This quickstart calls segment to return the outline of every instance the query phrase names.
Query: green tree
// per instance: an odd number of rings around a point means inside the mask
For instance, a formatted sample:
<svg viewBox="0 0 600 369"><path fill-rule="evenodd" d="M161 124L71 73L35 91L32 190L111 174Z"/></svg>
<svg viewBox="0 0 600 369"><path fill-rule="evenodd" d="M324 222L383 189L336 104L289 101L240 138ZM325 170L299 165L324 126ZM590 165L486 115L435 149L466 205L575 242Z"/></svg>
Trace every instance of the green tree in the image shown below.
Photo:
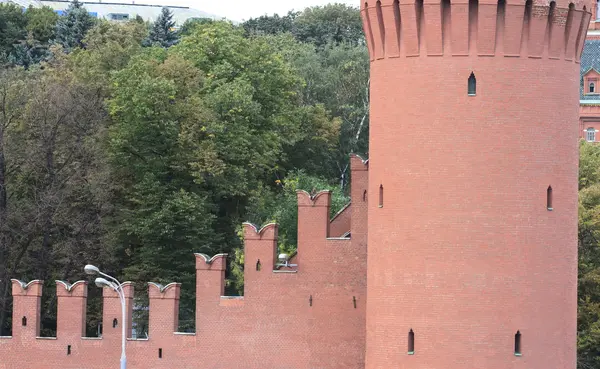
<svg viewBox="0 0 600 369"><path fill-rule="evenodd" d="M115 241L126 261L126 276L137 281L155 280L165 282L189 272L189 281L182 281L189 297L193 290L193 252L227 252L240 244L234 232L245 217L248 203L266 186L272 186L279 172L285 170L288 159L286 148L302 144L305 152L325 152L335 146L340 122L331 118L321 106L303 106L301 96L302 80L269 39L263 37L245 38L242 29L226 22L213 22L196 25L188 36L183 36L179 44L168 49L152 47L132 58L126 68L114 74L112 97L110 104L113 123L110 133L110 154L115 179L119 183ZM192 314L192 298L181 303ZM194 213L195 217L182 219L183 214ZM151 267L160 261L159 267Z"/></svg>
<svg viewBox="0 0 600 369"><path fill-rule="evenodd" d="M196 26L200 26L206 24L212 23L215 21L211 18L192 18L187 20L186 20L183 25L179 31L179 35L182 36L190 35L193 31L193 30Z"/></svg>
<svg viewBox="0 0 600 369"><path fill-rule="evenodd" d="M29 7L25 13L27 21L27 26L26 28L28 32L34 39L43 44L47 44L55 37L56 25L59 19L58 14L51 8L47 6L44 6L40 8Z"/></svg>
<svg viewBox="0 0 600 369"><path fill-rule="evenodd" d="M14 252L17 235L14 230L8 226L9 220L15 218L13 207L9 205L9 184L11 180L9 173L15 165L9 161L12 150L8 148L10 141L11 133L15 130L24 113L27 97L25 79L21 70L10 69L0 69L0 335L8 335L10 327L7 313L10 308L9 294L11 273L15 270L11 264L9 259Z"/></svg>
<svg viewBox="0 0 600 369"><path fill-rule="evenodd" d="M49 55L47 45L40 44L40 43L30 37L25 40L23 40L13 46L13 50L7 59L9 64L15 66L21 66L26 69L30 67L31 65L39 63L47 59Z"/></svg>
<svg viewBox="0 0 600 369"><path fill-rule="evenodd" d="M289 154L291 167L307 169L311 174L339 180L343 188L348 183L349 171L349 154L356 153L368 157L369 107L369 63L368 52L365 45L331 44L318 48L311 44L301 43L289 35L266 36L270 44L277 48L283 57L291 63L304 82L301 92L302 105L307 107L322 105L327 113L340 122L338 137L335 141L336 148L330 148L317 154L313 150L312 155L304 155L306 145L292 146Z"/></svg>
<svg viewBox="0 0 600 369"><path fill-rule="evenodd" d="M194 164L196 181L206 183L217 191L215 195L239 203L238 196L246 197L251 190L259 187L263 180L272 175L281 159L282 146L297 141L298 135L295 114L299 105L298 92L302 81L291 67L264 38L245 39L242 30L224 22L216 22L196 28L190 36L182 38L181 42L173 48L172 52L191 62L205 76L202 94L204 102L215 114L214 125L206 128L214 135L213 146L217 153L216 159L212 164L202 160Z"/></svg>
<svg viewBox="0 0 600 369"><path fill-rule="evenodd" d="M43 279L51 286L54 279L69 280L82 278L81 267L91 258L106 262L108 256L100 241L103 233L102 216L109 202L103 197L107 176L102 161L103 151L99 143L105 116L102 112L103 101L94 90L75 81L69 71L57 63L44 69L20 73L18 82L8 76L3 94L10 102L2 108L9 119L4 121L5 144L3 148L5 160L4 189L6 196L4 219L0 224L5 255L0 262L7 275L25 280ZM54 293L44 294L42 313L44 335L52 334L55 317L56 297ZM2 284L3 299L7 298L6 284ZM1 315L6 316L6 303Z"/></svg>
<svg viewBox="0 0 600 369"><path fill-rule="evenodd" d="M19 15L20 19L24 17L25 23L20 25L22 29L21 36L18 40L13 40L11 48L5 50L4 55L4 63L20 66L27 68L32 65L45 60L50 56L49 47L49 41L54 35L54 30L58 15L48 7L37 8L29 7L25 13Z"/></svg>
<svg viewBox="0 0 600 369"><path fill-rule="evenodd" d="M580 148L579 195L579 276L578 339L578 367L585 368L600 368L600 146L587 143L582 141Z"/></svg>
<svg viewBox="0 0 600 369"><path fill-rule="evenodd" d="M114 90L110 105L114 123L110 132L110 153L114 176L119 184L117 201L118 207L114 224L115 239L120 257L124 262L124 277L137 282L155 281L161 283L176 281L183 283L182 292L182 322L193 318L194 264L193 252L211 252L218 248L218 238L214 230L214 210L210 198L200 184L195 183L190 165L196 153L209 156L209 151L202 151L200 147L188 147L189 143L202 146L202 142L189 142L185 136L192 134L206 137L208 133L195 132L198 124L210 121L210 111L206 111L196 94L201 87L201 75L190 63L176 56L169 57L164 49L148 48L144 53L134 57L126 68L116 73L113 82Z"/></svg>
<svg viewBox="0 0 600 369"><path fill-rule="evenodd" d="M153 45L158 45L167 48L172 46L178 42L178 35L174 29L175 25L175 21L173 21L173 13L168 7L163 7L161 13L150 29L150 33L148 39L148 44Z"/></svg>
<svg viewBox="0 0 600 369"><path fill-rule="evenodd" d="M357 45L365 43L359 9L344 4L336 3L327 5L320 7L312 7L308 8L297 17L294 22L294 29L293 33L296 38L303 42L308 42L320 47L330 44L344 44Z"/></svg>
<svg viewBox="0 0 600 369"><path fill-rule="evenodd" d="M62 46L66 51L70 51L75 48L83 48L85 45L83 41L87 32L94 26L95 20L78 0L74 0L66 10L64 15L60 17L56 25L55 35L56 35L54 42Z"/></svg>
<svg viewBox="0 0 600 369"><path fill-rule="evenodd" d="M257 18L252 18L243 23L242 25L248 35L274 35L282 33L292 33L294 30L294 22L300 13L300 12L289 11L287 15L283 16L277 14L271 15L273 16L264 15Z"/></svg>
<svg viewBox="0 0 600 369"><path fill-rule="evenodd" d="M27 24L27 18L21 7L11 3L0 3L0 55L4 55L6 57L13 52L14 45L25 38L27 34L26 26Z"/></svg>
<svg viewBox="0 0 600 369"><path fill-rule="evenodd" d="M103 97L108 97L110 88L110 74L126 67L131 59L142 51L142 42L147 36L147 26L134 21L123 23L117 23L102 20L98 22L86 35L84 42L87 48L74 50L69 56L66 61L79 80L86 84L95 86L102 91Z"/></svg>
<svg viewBox="0 0 600 369"><path fill-rule="evenodd" d="M264 34L273 35L283 33L292 33L297 40L315 45L319 48L332 44L364 45L365 41L359 9L344 4L336 3L323 6L310 7L301 12L290 12L282 17L276 14L272 16L262 16L258 18L253 18L243 23L243 27L249 35Z"/></svg>

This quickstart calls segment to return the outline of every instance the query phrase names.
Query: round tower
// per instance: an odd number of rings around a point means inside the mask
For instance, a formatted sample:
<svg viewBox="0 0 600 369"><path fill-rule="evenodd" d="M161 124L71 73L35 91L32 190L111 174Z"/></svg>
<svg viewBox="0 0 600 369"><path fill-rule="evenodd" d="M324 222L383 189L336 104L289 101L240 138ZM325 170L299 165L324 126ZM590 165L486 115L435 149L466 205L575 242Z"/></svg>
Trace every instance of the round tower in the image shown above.
<svg viewBox="0 0 600 369"><path fill-rule="evenodd" d="M371 109L369 170L367 339L366 368L465 369L552 368L575 369L576 361L579 61L590 18L590 3L561 1L484 0L476 1L373 0L362 4L361 11L371 59Z"/></svg>

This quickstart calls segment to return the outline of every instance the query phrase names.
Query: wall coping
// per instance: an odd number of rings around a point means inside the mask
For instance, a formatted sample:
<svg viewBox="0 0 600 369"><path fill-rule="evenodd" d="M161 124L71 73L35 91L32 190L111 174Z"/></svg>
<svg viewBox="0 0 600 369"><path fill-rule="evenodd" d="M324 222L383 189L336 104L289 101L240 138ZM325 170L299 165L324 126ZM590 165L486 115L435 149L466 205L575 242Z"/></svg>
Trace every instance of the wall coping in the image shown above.
<svg viewBox="0 0 600 369"><path fill-rule="evenodd" d="M350 207L352 202L350 201L335 214L330 220L330 222L332 222L340 215L349 207Z"/></svg>

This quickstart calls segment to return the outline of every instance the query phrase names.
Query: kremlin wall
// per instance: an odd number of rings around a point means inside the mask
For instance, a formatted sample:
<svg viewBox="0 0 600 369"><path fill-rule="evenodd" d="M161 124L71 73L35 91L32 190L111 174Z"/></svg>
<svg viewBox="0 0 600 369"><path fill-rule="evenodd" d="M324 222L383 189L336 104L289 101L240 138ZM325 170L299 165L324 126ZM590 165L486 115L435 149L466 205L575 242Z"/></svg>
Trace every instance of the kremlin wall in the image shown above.
<svg viewBox="0 0 600 369"><path fill-rule="evenodd" d="M208 256L196 253L196 334L177 333L180 284L174 283L165 286L149 283L149 339L129 339L127 343L127 367L136 369L249 368L364 368L366 284L366 236L368 163L357 156L351 156L351 195L354 201L330 222L330 193L326 191L311 195L303 191L298 192L299 232L298 244L301 251L289 261L294 267L273 268L277 261L277 224L270 224L259 230L252 224L244 224L246 266L244 272L245 289L243 297L224 297L226 254ZM85 310L88 285L83 280L72 284L57 280L58 313L56 338L39 337L42 281L23 282L13 279L13 337L0 337L0 369L105 369L118 366L121 349L121 306L117 294L109 288L103 288L103 333L101 338L85 338ZM134 291L132 284L124 283L128 314L131 318ZM350 231L351 237L340 237Z"/></svg>
<svg viewBox="0 0 600 369"><path fill-rule="evenodd" d="M289 267L277 267L277 225L271 224L260 229L245 223L245 288L243 297L223 297L226 256L196 254L196 333L177 333L180 284L149 284L149 338L127 340L128 367L137 369L238 368L283 369L367 368L450 369L576 368L577 270L577 197L578 143L594 113L579 107L596 75L581 76L587 28L596 11L594 3L562 1L468 0L382 0L362 3L361 12L371 60L370 160L351 156L351 203L330 221L330 193L298 193L298 250ZM84 338L87 283L57 281L58 317L56 338L39 337L42 281L13 281L13 337L0 337L0 369L101 369L117 367L120 355L121 309L116 293L104 288L103 329L102 338ZM134 286L125 282L126 302L131 317Z"/></svg>

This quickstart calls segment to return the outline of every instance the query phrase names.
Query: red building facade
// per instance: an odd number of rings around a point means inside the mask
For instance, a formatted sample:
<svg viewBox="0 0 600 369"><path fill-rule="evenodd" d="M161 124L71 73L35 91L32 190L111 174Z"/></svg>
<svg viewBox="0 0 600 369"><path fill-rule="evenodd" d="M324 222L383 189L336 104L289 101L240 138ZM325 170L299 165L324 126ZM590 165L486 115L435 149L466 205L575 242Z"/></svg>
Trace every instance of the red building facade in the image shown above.
<svg viewBox="0 0 600 369"><path fill-rule="evenodd" d="M577 271L577 216L578 118L579 61L591 15L584 3L529 1L443 1L384 0L363 2L362 12L371 58L371 113L369 187L368 279L366 368L447 369L576 368Z"/></svg>
<svg viewBox="0 0 600 369"><path fill-rule="evenodd" d="M598 2L596 6L592 7L592 19L590 23L584 50L581 58L580 67L580 114L579 125L580 139L593 143L600 142L600 47L600 20L598 20Z"/></svg>
<svg viewBox="0 0 600 369"><path fill-rule="evenodd" d="M591 29L588 33L584 51L582 55L581 62L580 91L580 119L579 124L580 138L588 142L596 143L600 141L600 74L600 30ZM591 28L600 27L600 21L597 26L595 20L590 24Z"/></svg>

